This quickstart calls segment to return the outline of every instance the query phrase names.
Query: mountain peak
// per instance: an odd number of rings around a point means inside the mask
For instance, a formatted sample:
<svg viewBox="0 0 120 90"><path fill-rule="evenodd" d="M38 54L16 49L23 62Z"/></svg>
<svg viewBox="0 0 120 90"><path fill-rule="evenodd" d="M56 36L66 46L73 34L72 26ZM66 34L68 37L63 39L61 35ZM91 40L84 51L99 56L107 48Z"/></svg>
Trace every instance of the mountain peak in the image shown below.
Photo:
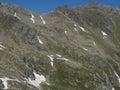
<svg viewBox="0 0 120 90"><path fill-rule="evenodd" d="M120 65L120 31L119 29L120 25L119 20L120 22L120 11L115 8L106 6L99 5L99 4L94 3L89 5L74 7L76 8L71 8L65 5L65 6L58 7L55 11L42 15L22 8L18 6L10 4L0 5L0 89L23 90L105 90L103 89L110 90L120 90L120 81L119 83L120 75L119 71Z"/></svg>

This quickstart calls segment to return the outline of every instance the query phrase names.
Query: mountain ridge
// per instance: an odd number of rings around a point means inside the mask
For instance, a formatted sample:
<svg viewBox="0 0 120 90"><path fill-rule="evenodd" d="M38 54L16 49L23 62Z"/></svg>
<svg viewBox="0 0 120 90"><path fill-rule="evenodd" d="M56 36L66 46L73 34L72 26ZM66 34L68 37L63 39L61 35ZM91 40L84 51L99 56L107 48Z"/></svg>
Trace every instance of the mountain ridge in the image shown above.
<svg viewBox="0 0 120 90"><path fill-rule="evenodd" d="M45 14L39 14L29 11L25 10L21 8L19 10L16 6L8 5L0 5L0 58L0 90L6 89L11 90L51 90L120 90L120 75L119 68L120 60L119 62L120 56L120 38L119 33L120 33L119 29L120 25L119 20L120 22L120 12L117 8L104 7L94 4L88 5L83 7L71 8L65 6L57 8L55 11Z"/></svg>

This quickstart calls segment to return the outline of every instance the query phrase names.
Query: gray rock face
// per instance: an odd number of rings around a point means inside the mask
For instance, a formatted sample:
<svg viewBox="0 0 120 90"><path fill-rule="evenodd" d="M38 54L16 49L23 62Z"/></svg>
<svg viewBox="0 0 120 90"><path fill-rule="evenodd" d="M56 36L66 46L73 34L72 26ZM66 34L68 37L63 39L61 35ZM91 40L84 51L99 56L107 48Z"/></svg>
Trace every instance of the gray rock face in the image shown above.
<svg viewBox="0 0 120 90"><path fill-rule="evenodd" d="M79 6L75 8L70 8L66 6L59 7L54 11L50 13L44 14L38 14L34 12L26 10L18 6L10 4L0 4L0 89L17 90L120 90L120 32L119 27L120 29L120 9L112 7L100 5L94 3L89 5L83 6Z"/></svg>

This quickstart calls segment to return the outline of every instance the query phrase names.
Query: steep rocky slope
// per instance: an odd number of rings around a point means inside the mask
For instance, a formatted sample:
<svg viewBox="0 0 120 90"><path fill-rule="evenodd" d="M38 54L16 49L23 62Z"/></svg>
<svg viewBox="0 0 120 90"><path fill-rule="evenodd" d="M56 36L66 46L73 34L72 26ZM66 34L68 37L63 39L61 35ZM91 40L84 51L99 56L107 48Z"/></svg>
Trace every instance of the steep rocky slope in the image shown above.
<svg viewBox="0 0 120 90"><path fill-rule="evenodd" d="M54 11L50 13L44 14L41 15L31 11L29 11L18 6L10 4L0 4L0 88L1 90L5 89L10 90L120 90L120 29L119 31L120 25L120 9L107 6L99 5L94 3L94 4L87 5L83 6L79 6L75 8L70 8L66 6L59 7Z"/></svg>

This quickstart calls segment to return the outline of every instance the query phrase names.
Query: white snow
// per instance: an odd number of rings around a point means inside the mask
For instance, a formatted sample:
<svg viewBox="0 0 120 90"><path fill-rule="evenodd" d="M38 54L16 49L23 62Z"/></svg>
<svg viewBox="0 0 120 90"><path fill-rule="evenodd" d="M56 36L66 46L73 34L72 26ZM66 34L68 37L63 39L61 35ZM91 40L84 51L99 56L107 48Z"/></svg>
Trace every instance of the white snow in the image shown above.
<svg viewBox="0 0 120 90"><path fill-rule="evenodd" d="M3 90L4 89L8 89L8 81L15 81L19 82L20 81L16 79L12 79L5 77L4 78L0 78L0 81L1 79L4 86Z"/></svg>
<svg viewBox="0 0 120 90"><path fill-rule="evenodd" d="M43 43L39 36L37 36L37 38L40 44L44 44Z"/></svg>
<svg viewBox="0 0 120 90"><path fill-rule="evenodd" d="M105 39L107 35L104 31L101 31L102 35L103 35L103 39Z"/></svg>
<svg viewBox="0 0 120 90"><path fill-rule="evenodd" d="M6 47L2 45L0 41L0 50L6 49L4 48Z"/></svg>
<svg viewBox="0 0 120 90"><path fill-rule="evenodd" d="M96 42L93 42L94 46L96 46Z"/></svg>
<svg viewBox="0 0 120 90"><path fill-rule="evenodd" d="M74 24L75 28L77 25L78 24Z"/></svg>
<svg viewBox="0 0 120 90"><path fill-rule="evenodd" d="M88 31L84 30L86 29L81 26L78 27L83 31L86 32Z"/></svg>
<svg viewBox="0 0 120 90"><path fill-rule="evenodd" d="M18 18L20 20L22 19L18 16L17 15L16 11L14 14L14 17Z"/></svg>
<svg viewBox="0 0 120 90"><path fill-rule="evenodd" d="M54 60L53 55L47 55L50 59L52 61L54 61L53 58Z"/></svg>
<svg viewBox="0 0 120 90"><path fill-rule="evenodd" d="M53 55L47 55L51 61L51 63L50 61L52 68L54 64L53 62L54 60Z"/></svg>
<svg viewBox="0 0 120 90"><path fill-rule="evenodd" d="M115 90L115 88L112 88L112 90Z"/></svg>
<svg viewBox="0 0 120 90"><path fill-rule="evenodd" d="M66 35L67 33L66 29L65 31L64 31Z"/></svg>
<svg viewBox="0 0 120 90"><path fill-rule="evenodd" d="M2 48L6 48L4 46L0 44L1 49Z"/></svg>
<svg viewBox="0 0 120 90"><path fill-rule="evenodd" d="M54 64L52 60L50 63L53 68Z"/></svg>
<svg viewBox="0 0 120 90"><path fill-rule="evenodd" d="M47 55L51 61L50 63L53 68L54 62L53 64L54 58L58 60L61 60L68 61L70 60L61 56L63 55L57 54L55 55Z"/></svg>
<svg viewBox="0 0 120 90"><path fill-rule="evenodd" d="M57 57L63 57L59 54L56 54Z"/></svg>
<svg viewBox="0 0 120 90"><path fill-rule="evenodd" d="M42 75L40 75L35 72L33 72L34 76L35 76L35 80L33 80L30 78L27 79L27 82L32 85L36 87L40 87L39 86L41 83L46 81L46 78Z"/></svg>
<svg viewBox="0 0 120 90"><path fill-rule="evenodd" d="M120 78L116 71L114 71L115 74L118 79L118 80L120 84Z"/></svg>
<svg viewBox="0 0 120 90"><path fill-rule="evenodd" d="M30 20L34 23L35 23L34 16L32 13L31 16Z"/></svg>
<svg viewBox="0 0 120 90"><path fill-rule="evenodd" d="M77 31L78 31L76 27L77 27L77 24L74 24L74 30Z"/></svg>
<svg viewBox="0 0 120 90"><path fill-rule="evenodd" d="M69 61L69 59L60 57L55 58L59 60Z"/></svg>
<svg viewBox="0 0 120 90"><path fill-rule="evenodd" d="M107 35L105 32L101 31L104 37L105 36Z"/></svg>
<svg viewBox="0 0 120 90"><path fill-rule="evenodd" d="M75 31L78 31L77 28L74 28Z"/></svg>
<svg viewBox="0 0 120 90"><path fill-rule="evenodd" d="M42 18L44 17L40 16L41 19L44 25L45 23L46 25L46 21Z"/></svg>
<svg viewBox="0 0 120 90"><path fill-rule="evenodd" d="M86 51L88 51L88 49L86 48L82 48Z"/></svg>
<svg viewBox="0 0 120 90"><path fill-rule="evenodd" d="M4 89L8 89L8 83L7 82L9 79L5 77L6 78L0 78L0 81L1 79L4 86Z"/></svg>
<svg viewBox="0 0 120 90"><path fill-rule="evenodd" d="M61 56L63 55L57 54L56 54L56 59L59 60L69 61L70 60Z"/></svg>

